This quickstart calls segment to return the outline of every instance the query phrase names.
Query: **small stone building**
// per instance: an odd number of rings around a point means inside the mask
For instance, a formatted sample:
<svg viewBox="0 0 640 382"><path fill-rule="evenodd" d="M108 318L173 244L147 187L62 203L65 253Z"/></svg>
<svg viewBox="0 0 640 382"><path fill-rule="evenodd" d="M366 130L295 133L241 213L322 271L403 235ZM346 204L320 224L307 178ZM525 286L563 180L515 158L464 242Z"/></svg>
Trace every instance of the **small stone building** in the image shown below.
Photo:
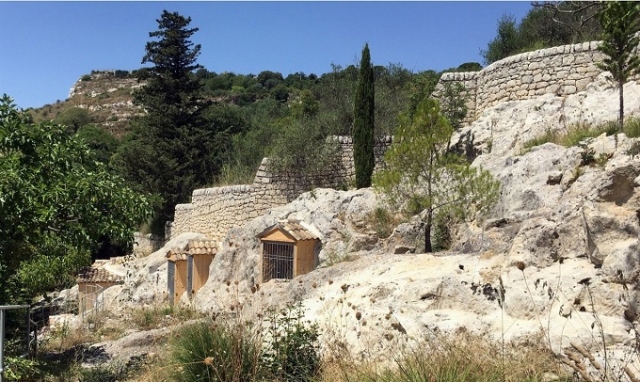
<svg viewBox="0 0 640 382"><path fill-rule="evenodd" d="M169 300L172 305L177 300L186 292L187 292L190 299L208 280L209 272L209 267L217 251L217 247L213 241L190 241L185 250L175 249L169 251L166 256L168 260L168 272L167 277Z"/></svg>
<svg viewBox="0 0 640 382"><path fill-rule="evenodd" d="M266 282L272 279L290 279L313 271L318 263L318 254L320 247L320 241L318 237L300 224L297 220L280 221L256 236L261 240L261 253L259 262L261 269L261 282Z"/></svg>
<svg viewBox="0 0 640 382"><path fill-rule="evenodd" d="M122 276L117 275L110 272L104 268L86 267L77 275L78 293L78 301L80 313L84 313L96 308L101 293L106 289L114 285L123 284L124 280Z"/></svg>

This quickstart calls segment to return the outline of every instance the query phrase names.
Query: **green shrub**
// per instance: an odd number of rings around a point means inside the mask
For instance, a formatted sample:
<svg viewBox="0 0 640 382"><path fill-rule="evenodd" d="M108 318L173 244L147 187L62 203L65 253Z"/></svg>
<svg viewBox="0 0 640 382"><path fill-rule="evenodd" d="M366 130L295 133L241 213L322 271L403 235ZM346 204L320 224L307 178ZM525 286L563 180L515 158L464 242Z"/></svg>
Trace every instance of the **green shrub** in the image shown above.
<svg viewBox="0 0 640 382"><path fill-rule="evenodd" d="M318 340L319 336L317 324L305 324L302 320L303 313L299 305L285 310L279 314L273 313L270 318L269 334L270 340L262 357L262 363L275 380L296 382L301 381L313 381L319 376L321 367Z"/></svg>
<svg viewBox="0 0 640 382"><path fill-rule="evenodd" d="M640 137L640 118L626 118L625 121L624 131L627 136L627 137L632 138Z"/></svg>
<svg viewBox="0 0 640 382"><path fill-rule="evenodd" d="M246 381L254 381L259 379L260 342L256 338L251 326L242 324L231 325L224 323L206 321L186 326L179 330L170 346L171 356L171 362L174 368L173 380L186 382L211 381L229 382Z"/></svg>
<svg viewBox="0 0 640 382"><path fill-rule="evenodd" d="M449 213L445 211L441 213L437 213L434 219L433 232L432 245L433 243L433 250L436 252L440 251L447 250L451 247L452 239L451 237L450 226L452 222L452 218Z"/></svg>
<svg viewBox="0 0 640 382"><path fill-rule="evenodd" d="M571 126L565 134L559 136L558 144L567 147L571 147L576 146L585 139L599 136L604 133L609 136L617 133L617 125L610 123L605 123L594 127L586 124L578 124Z"/></svg>
<svg viewBox="0 0 640 382"><path fill-rule="evenodd" d="M35 379L35 378L39 373L38 369L39 365L37 361L26 359L19 357L14 357L8 356L5 360L5 365L3 377L5 381L23 381Z"/></svg>
<svg viewBox="0 0 640 382"><path fill-rule="evenodd" d="M81 77L81 81L91 81L92 78L91 75L84 75Z"/></svg>
<svg viewBox="0 0 640 382"><path fill-rule="evenodd" d="M394 228L400 223L400 219L393 215L390 211L382 207L378 207L370 213L367 218L368 222L372 225L373 230L375 231L379 238L386 238L390 236L393 232Z"/></svg>
<svg viewBox="0 0 640 382"><path fill-rule="evenodd" d="M587 124L581 123L570 126L564 133L556 131L548 130L543 134L528 141L524 142L523 146L525 150L551 142L566 147L571 147L579 145L583 140L600 136L604 133L608 136L613 135L617 133L617 126L616 122L607 122L596 126L592 126ZM640 136L640 123L638 123L637 132Z"/></svg>

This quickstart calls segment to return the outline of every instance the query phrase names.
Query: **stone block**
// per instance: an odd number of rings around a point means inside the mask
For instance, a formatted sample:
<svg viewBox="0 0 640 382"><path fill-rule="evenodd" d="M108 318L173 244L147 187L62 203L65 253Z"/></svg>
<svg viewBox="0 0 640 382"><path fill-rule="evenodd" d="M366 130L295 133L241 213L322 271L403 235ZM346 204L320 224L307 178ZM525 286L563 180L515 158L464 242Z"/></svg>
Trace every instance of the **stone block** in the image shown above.
<svg viewBox="0 0 640 382"><path fill-rule="evenodd" d="M575 56L572 54L562 55L562 65L564 66L573 64L575 61Z"/></svg>
<svg viewBox="0 0 640 382"><path fill-rule="evenodd" d="M583 78L585 79L577 80L576 83L576 88L578 92L583 91L585 90L588 84L592 82L593 81L589 78Z"/></svg>

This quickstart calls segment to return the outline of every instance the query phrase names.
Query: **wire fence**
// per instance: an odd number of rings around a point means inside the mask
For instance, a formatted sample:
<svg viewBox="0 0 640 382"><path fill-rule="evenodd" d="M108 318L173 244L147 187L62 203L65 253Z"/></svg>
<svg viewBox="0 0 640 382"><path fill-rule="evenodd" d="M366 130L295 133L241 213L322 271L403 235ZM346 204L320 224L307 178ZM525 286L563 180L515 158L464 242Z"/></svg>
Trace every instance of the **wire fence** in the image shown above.
<svg viewBox="0 0 640 382"><path fill-rule="evenodd" d="M37 333L38 325L32 318L32 310L30 305L6 305L4 306L0 306L0 382L4 382L5 366L5 349L7 342L7 337L5 332L7 320L7 312L10 311L24 310L25 312L23 318L25 326L23 328L18 325L18 330L25 330L24 341L24 351L20 356L25 358L34 356L37 349Z"/></svg>
<svg viewBox="0 0 640 382"><path fill-rule="evenodd" d="M90 316L94 316L100 313L100 311L104 310L104 301L102 293L105 288L99 285L95 284L96 285L86 285L83 291L79 293L78 297L79 301L78 302L79 314L83 321Z"/></svg>

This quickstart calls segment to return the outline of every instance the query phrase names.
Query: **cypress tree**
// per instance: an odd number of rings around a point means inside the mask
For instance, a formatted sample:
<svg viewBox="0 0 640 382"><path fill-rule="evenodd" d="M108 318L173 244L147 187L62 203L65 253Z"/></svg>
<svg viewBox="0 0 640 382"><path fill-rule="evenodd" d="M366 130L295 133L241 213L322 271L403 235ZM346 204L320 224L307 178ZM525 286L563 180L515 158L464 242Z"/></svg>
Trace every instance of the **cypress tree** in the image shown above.
<svg viewBox="0 0 640 382"><path fill-rule="evenodd" d="M371 63L369 47L365 43L362 53L354 105L354 123L352 132L356 181L356 188L362 188L371 186L373 172L375 163L374 156L374 99L375 95L374 78L374 72Z"/></svg>
<svg viewBox="0 0 640 382"><path fill-rule="evenodd" d="M173 220L175 204L188 202L193 189L211 182L214 174L211 168L211 153L215 132L207 123L205 112L211 104L202 97L202 86L193 72L202 67L196 63L201 47L192 43L190 38L199 28L188 28L192 18L164 10L158 21L158 30L148 34L154 41L147 42L142 63L152 63L152 67L140 71L141 79L147 83L134 93L134 103L143 106L147 113L133 122L133 134L121 148L113 161L120 172L139 189L154 193L161 198L151 228L154 233L163 234L165 221Z"/></svg>
<svg viewBox="0 0 640 382"><path fill-rule="evenodd" d="M603 9L598 15L603 31L602 42L598 49L607 56L598 66L602 69L610 72L619 89L619 126L621 133L624 126L624 98L623 85L632 76L640 71L640 60L635 53L639 40L636 34L640 29L640 4L632 1L612 1L606 3Z"/></svg>

